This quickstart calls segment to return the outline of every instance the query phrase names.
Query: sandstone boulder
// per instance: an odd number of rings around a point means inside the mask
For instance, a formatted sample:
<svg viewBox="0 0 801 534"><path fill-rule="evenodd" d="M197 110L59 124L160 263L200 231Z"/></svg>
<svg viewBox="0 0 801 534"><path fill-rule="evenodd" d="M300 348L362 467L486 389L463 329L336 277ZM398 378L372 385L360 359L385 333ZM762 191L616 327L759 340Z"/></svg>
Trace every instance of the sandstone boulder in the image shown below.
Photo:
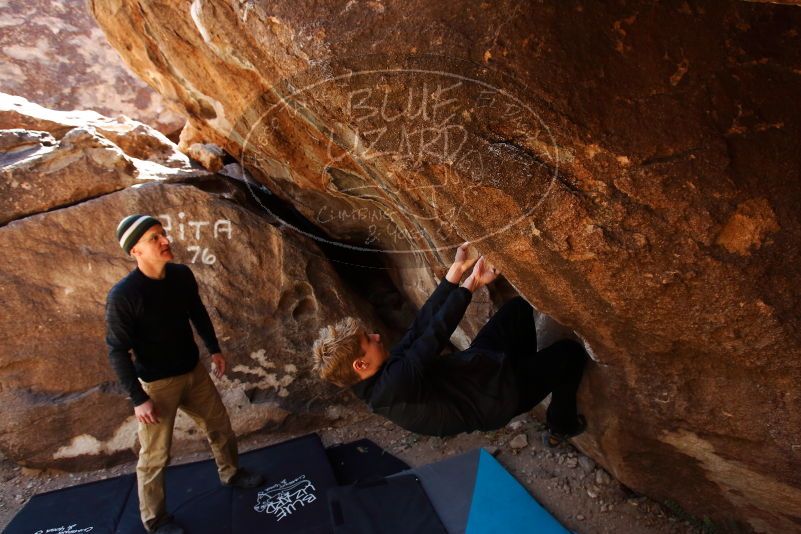
<svg viewBox="0 0 801 534"><path fill-rule="evenodd" d="M800 8L752 2L708 4L601 3L373 2L283 2L269 4L199 0L155 5L137 0L91 0L90 8L109 40L138 75L181 107L200 137L244 162L249 173L329 232L356 247L380 249L392 254L395 277L419 304L458 243L471 238L536 307L582 335L597 360L587 373L580 400L590 426L579 446L625 484L659 499L671 499L689 512L759 531L796 531L801 520L801 343L801 299L797 283L801 236L801 99Z"/></svg>
<svg viewBox="0 0 801 534"><path fill-rule="evenodd" d="M91 109L108 116L124 115L138 119L166 133L178 132L184 122L184 118L169 109L163 98L128 70L114 49L109 46L97 24L88 12L84 2L68 0L35 0L23 2L7 2L0 5L0 18L2 25L0 36L0 91L20 96L57 110Z"/></svg>
<svg viewBox="0 0 801 534"><path fill-rule="evenodd" d="M127 154L132 157L156 162L163 166L175 168L190 167L190 160L180 151L175 144L159 131L145 124L122 115L112 118L100 114L94 111L60 111L47 108L21 97L0 93L0 129L10 129L14 128L48 132L60 140L67 132L76 127L92 128L117 145Z"/></svg>
<svg viewBox="0 0 801 534"><path fill-rule="evenodd" d="M206 169L213 172L218 172L224 167L224 154L221 148L213 144L194 143L190 145L186 152L189 157L198 162Z"/></svg>
<svg viewBox="0 0 801 534"><path fill-rule="evenodd" d="M223 168L225 155L223 150L218 146L212 143L207 142L198 136L198 132L188 122L181 132L178 145L180 150L194 160L198 162L206 169L213 172L218 172Z"/></svg>
<svg viewBox="0 0 801 534"><path fill-rule="evenodd" d="M157 180L170 180L207 175L202 169L194 168L187 157L178 151L176 145L152 128L126 118L114 122L95 113L66 113L49 110L16 97L0 94L0 129L0 138L0 225L28 215L62 207L136 184ZM27 130L23 128L37 128L45 131Z"/></svg>
<svg viewBox="0 0 801 534"><path fill-rule="evenodd" d="M77 201L124 188L136 182L136 170L134 164L120 149L92 130L76 128L68 132L58 144L46 132L34 132L47 137L34 147L26 143L24 152L14 150L21 158L0 167L0 224L28 215L71 204ZM16 130L0 130L0 138L16 137ZM13 154L3 151L4 162L11 160Z"/></svg>
<svg viewBox="0 0 801 534"><path fill-rule="evenodd" d="M345 314L365 314L343 290L339 278L310 239L272 227L263 216L227 199L239 193L222 181L213 188L229 194L208 193L192 185L153 183L108 194L66 208L24 218L0 228L0 252L6 260L0 270L0 291L4 296L3 344L0 348L0 401L4 407L0 430L0 449L7 458L27 466L53 466L71 469L92 467L130 458L134 446L136 424L130 403L116 387L104 344L104 304L107 291L135 265L120 249L113 236L118 220L127 213L150 212L160 217L172 238L177 261L191 265L231 370L218 384L238 434L246 434L281 422L290 414L308 414L307 401L332 391L309 374L311 341L327 319ZM177 422L178 447L205 447L188 418Z"/></svg>

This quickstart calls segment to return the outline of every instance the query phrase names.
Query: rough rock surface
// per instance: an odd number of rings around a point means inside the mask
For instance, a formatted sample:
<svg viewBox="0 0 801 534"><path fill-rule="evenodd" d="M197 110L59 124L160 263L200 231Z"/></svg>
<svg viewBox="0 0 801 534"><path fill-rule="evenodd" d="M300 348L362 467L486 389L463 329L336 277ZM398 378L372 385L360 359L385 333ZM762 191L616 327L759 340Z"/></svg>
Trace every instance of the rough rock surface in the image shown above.
<svg viewBox="0 0 801 534"><path fill-rule="evenodd" d="M93 111L61 111L50 109L29 101L21 97L0 93L0 129L9 129L14 128L45 131L60 139L73 128L92 128L117 145L129 156L158 163L163 166L179 168L190 166L189 158L181 152L173 142L157 130L143 123L124 116L110 118Z"/></svg>
<svg viewBox="0 0 801 534"><path fill-rule="evenodd" d="M166 106L162 97L127 70L116 51L109 45L95 21L87 11L85 2L72 0L32 0L0 3L0 91L20 96L50 108L61 110L77 110L92 109L109 116L124 115L135 118L168 133L179 131L185 120Z"/></svg>
<svg viewBox="0 0 801 534"><path fill-rule="evenodd" d="M761 531L796 531L801 523L801 327L801 299L796 281L800 257L801 143L801 8L761 3L546 3L465 1L445 4L425 1L252 3L199 0L155 5L150 2L92 0L90 8L109 40L135 72L170 100L180 102L198 136L244 161L250 173L332 234L358 245L393 251L395 274L417 301L432 287L431 269L444 263L460 240L475 239L512 284L538 308L583 335L596 359L583 384L581 402L590 427L577 444L625 484L659 499L670 499L691 513ZM424 274L406 267L421 264L433 266Z"/></svg>
<svg viewBox="0 0 801 534"><path fill-rule="evenodd" d="M49 110L20 98L0 93L0 225L28 215L62 207L139 183L157 180L171 180L209 174L201 169L193 168L189 159L178 151L176 146L156 130L131 119L110 120L93 112L61 112Z"/></svg>
<svg viewBox="0 0 801 534"><path fill-rule="evenodd" d="M0 270L0 291L4 296L3 342L0 351L0 402L4 407L0 430L0 447L7 458L28 466L53 466L74 469L108 464L132 453L136 426L131 403L114 387L115 377L108 364L104 339L104 304L107 291L134 266L112 237L121 214L153 211L166 222L172 237L177 260L192 266L231 370L218 384L238 434L246 434L283 421L289 414L304 414L307 400L330 391L310 375L309 338L331 317L346 313L360 314L350 297L342 292L338 278L310 240L268 225L263 217L217 194L210 194L192 185L155 183L119 191L63 209L24 218L0 228L0 254L9 259ZM177 446L204 447L204 443L187 417L178 420Z"/></svg>
<svg viewBox="0 0 801 534"><path fill-rule="evenodd" d="M135 168L132 161L117 147L91 130L76 128L67 133L58 144L47 132L33 132L46 137L34 144L27 140L22 143L4 147L0 154L5 164L0 167L0 224L31 214L70 204L76 201L121 189L134 183ZM0 140L4 141L18 137L18 132L29 132L24 130L0 130Z"/></svg>
<svg viewBox="0 0 801 534"><path fill-rule="evenodd" d="M180 150L194 160L199 162L203 167L210 171L217 172L223 168L225 155L222 149L218 146L196 137L197 133L188 122L181 132L178 145Z"/></svg>
<svg viewBox="0 0 801 534"><path fill-rule="evenodd" d="M369 306L346 294L329 262L309 238L279 230L243 183L193 167L176 146L153 129L129 119L113 121L93 113L56 113L16 98L0 98L0 152L0 253L5 259L0 270L0 287L4 310L0 327L0 402L4 406L0 432L1 455L27 466L81 469L117 462L132 455L136 425L131 405L115 385L104 342L104 301L109 288L135 265L121 251L113 236L120 218L135 211L158 214L172 237L177 260L193 266L231 370L219 385L237 433L245 434L285 421L288 415L300 415L300 430L325 413L308 409L308 401L333 393L310 375L309 341L325 323L344 314L362 315ZM188 418L178 418L177 446L185 450L205 446ZM379 320L367 318L367 323L382 326Z"/></svg>

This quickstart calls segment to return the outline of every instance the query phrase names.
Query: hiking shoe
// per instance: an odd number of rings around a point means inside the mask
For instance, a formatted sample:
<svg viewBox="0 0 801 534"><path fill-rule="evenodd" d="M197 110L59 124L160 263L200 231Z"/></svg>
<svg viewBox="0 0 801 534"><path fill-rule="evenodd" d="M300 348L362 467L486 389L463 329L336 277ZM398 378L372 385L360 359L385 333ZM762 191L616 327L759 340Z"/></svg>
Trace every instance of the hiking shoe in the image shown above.
<svg viewBox="0 0 801 534"><path fill-rule="evenodd" d="M171 520L166 521L168 522L161 524L155 531L151 531L155 534L185 534L185 530L176 523Z"/></svg>
<svg viewBox="0 0 801 534"><path fill-rule="evenodd" d="M571 438L583 433L586 429L587 424L584 415L577 415L577 427L572 433L557 433L549 429L542 433L542 442L545 447L549 448L553 448L557 447Z"/></svg>
<svg viewBox="0 0 801 534"><path fill-rule="evenodd" d="M257 473L253 473L243 468L239 468L233 477L226 483L224 485L245 489L250 489L258 487L264 483L264 477Z"/></svg>

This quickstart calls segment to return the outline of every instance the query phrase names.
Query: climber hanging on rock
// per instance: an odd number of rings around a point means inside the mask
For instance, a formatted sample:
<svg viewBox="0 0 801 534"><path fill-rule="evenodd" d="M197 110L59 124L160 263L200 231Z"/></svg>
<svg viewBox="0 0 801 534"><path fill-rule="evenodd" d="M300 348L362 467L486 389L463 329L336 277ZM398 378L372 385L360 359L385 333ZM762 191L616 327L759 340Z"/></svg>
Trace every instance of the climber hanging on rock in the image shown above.
<svg viewBox="0 0 801 534"><path fill-rule="evenodd" d="M370 333L359 319L347 317L321 330L313 348L314 367L322 378L343 387L348 387L376 413L381 414L405 429L425 435L445 436L477 430L486 431L503 427L516 415L527 412L552 393L552 399L546 413L547 430L542 436L547 446L554 446L584 431L587 421L577 413L576 394L587 358L585 349L574 340L562 340L538 352L533 309L522 297L516 297L505 303L490 319L466 350L449 354L441 354L462 318L474 292L496 279L498 273L482 255L478 260L469 258L470 243L464 243L458 250L448 273L425 303L398 344L388 351L384 346L379 333ZM461 277L472 268L472 272L460 285Z"/></svg>

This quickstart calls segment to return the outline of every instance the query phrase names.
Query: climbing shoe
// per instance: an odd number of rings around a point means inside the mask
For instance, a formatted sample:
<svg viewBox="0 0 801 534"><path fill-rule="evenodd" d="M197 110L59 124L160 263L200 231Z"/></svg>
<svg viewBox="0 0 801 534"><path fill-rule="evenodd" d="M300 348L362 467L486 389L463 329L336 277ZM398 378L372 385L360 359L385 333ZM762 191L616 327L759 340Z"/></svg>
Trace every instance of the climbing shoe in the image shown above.
<svg viewBox="0 0 801 534"><path fill-rule="evenodd" d="M151 531L154 534L185 534L185 530L183 528L173 521L171 515L167 520L160 524L156 529Z"/></svg>
<svg viewBox="0 0 801 534"><path fill-rule="evenodd" d="M543 445L549 448L553 448L557 447L571 438L583 433L586 429L587 424L584 415L577 415L577 427L572 433L557 433L549 429L542 433L542 441Z"/></svg>
<svg viewBox="0 0 801 534"><path fill-rule="evenodd" d="M258 487L264 483L264 477L257 473L253 473L243 468L239 468L233 477L227 482L224 485L236 487L244 489L250 489Z"/></svg>

